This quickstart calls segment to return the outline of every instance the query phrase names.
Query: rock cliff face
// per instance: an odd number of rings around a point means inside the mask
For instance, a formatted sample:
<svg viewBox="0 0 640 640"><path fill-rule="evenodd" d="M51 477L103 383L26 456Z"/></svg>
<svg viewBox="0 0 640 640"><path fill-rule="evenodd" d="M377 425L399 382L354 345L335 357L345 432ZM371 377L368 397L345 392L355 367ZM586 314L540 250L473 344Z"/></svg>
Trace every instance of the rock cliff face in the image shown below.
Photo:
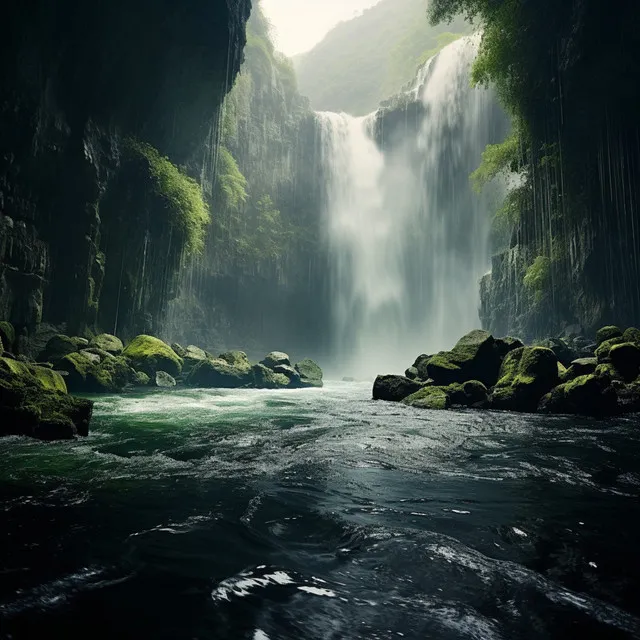
<svg viewBox="0 0 640 640"><path fill-rule="evenodd" d="M40 322L67 323L72 334L101 323L111 328L117 323L125 333L152 329L163 307L176 263L164 264L164 269L154 268L167 253L170 234L159 233L155 212L144 204L149 185L123 173L123 139L131 136L149 143L193 175L198 175L217 117L217 112L240 67L245 39L244 27L250 11L250 0L197 0L186 4L163 0L115 0L86 3L75 0L21 2L11 0L4 13L5 36L0 43L0 314L21 330L32 331Z"/></svg>
<svg viewBox="0 0 640 640"><path fill-rule="evenodd" d="M515 334L532 339L562 332L569 325L580 325L588 334L611 322L633 325L640 321L640 218L639 129L637 114L640 107L640 75L637 59L640 37L635 26L640 16L638 3L624 3L613 8L603 0L578 0L565 3L550 2L547 7L529 6L527 17L529 27L521 45L527 81L521 90L522 115L530 138L524 163L528 168L528 195L520 205L509 243L494 256L492 272L482 282L482 318L484 327L498 334Z"/></svg>

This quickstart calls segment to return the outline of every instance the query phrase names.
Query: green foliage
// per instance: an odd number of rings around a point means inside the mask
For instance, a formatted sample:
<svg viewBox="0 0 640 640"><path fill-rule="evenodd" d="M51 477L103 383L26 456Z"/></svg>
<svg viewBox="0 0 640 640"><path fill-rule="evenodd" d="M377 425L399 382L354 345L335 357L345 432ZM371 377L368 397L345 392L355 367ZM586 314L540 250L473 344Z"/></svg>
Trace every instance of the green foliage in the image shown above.
<svg viewBox="0 0 640 640"><path fill-rule="evenodd" d="M536 301L540 301L543 297L545 293L549 289L551 282L551 259L545 256L538 256L532 264L528 268L524 277L523 282L525 287L534 297Z"/></svg>
<svg viewBox="0 0 640 640"><path fill-rule="evenodd" d="M511 134L501 143L490 145L487 146L482 154L482 158L480 166L471 175L471 179L473 187L476 192L480 192L484 187L488 183L500 175L504 175L510 172L518 170L520 158L522 157L521 138L518 128L514 128Z"/></svg>
<svg viewBox="0 0 640 640"><path fill-rule="evenodd" d="M132 154L145 162L152 182L154 192L164 201L170 217L168 222L182 236L184 249L187 254L194 253L201 253L204 247L204 240L207 227L211 219L208 205L204 199L202 189L196 180L188 176L150 145L130 138L127 142L127 147Z"/></svg>
<svg viewBox="0 0 640 640"><path fill-rule="evenodd" d="M220 190L223 197L223 206L230 210L237 211L247 200L248 195L246 190L247 186L247 181L244 175L240 171L236 161L229 150L225 146L220 146L218 153L218 171L217 175L220 186Z"/></svg>

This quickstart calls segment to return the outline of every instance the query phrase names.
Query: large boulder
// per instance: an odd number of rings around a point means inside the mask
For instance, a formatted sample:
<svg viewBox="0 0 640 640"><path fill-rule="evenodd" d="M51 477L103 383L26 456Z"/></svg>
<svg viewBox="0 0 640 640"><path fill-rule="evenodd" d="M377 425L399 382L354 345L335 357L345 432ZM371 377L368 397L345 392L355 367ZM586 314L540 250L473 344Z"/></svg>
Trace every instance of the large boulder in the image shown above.
<svg viewBox="0 0 640 640"><path fill-rule="evenodd" d="M49 339L44 349L38 356L38 361L43 362L49 362L56 364L69 354L77 352L79 348L78 343L71 338L62 334L58 334Z"/></svg>
<svg viewBox="0 0 640 640"><path fill-rule="evenodd" d="M113 355L121 355L124 349L124 346L121 340L117 337L113 335L104 333L106 334L101 334L91 339L88 346L95 349L99 349Z"/></svg>
<svg viewBox="0 0 640 640"><path fill-rule="evenodd" d="M566 341L560 338L551 338L544 341L540 346L546 347L552 350L556 355L560 363L565 367L569 367L574 360L578 358L579 354L568 345Z"/></svg>
<svg viewBox="0 0 640 640"><path fill-rule="evenodd" d="M444 386L454 383L460 383L470 380L478 380L487 386L493 385L497 378L500 365L500 356L496 347L494 338L487 331L475 330L460 339L451 351L438 353L427 362L427 374L437 385Z"/></svg>
<svg viewBox="0 0 640 640"><path fill-rule="evenodd" d="M616 338L621 338L623 335L623 331L619 327L615 326L606 326L597 331L596 336L596 342L598 346L599 346L606 341Z"/></svg>
<svg viewBox="0 0 640 640"><path fill-rule="evenodd" d="M273 370L275 366L282 365L291 365L290 359L287 353L277 351L272 351L259 363Z"/></svg>
<svg viewBox="0 0 640 640"><path fill-rule="evenodd" d="M406 372L406 377L413 379L427 380L429 378L428 374L427 367L428 362L432 356L425 354L420 354L416 359L413 365ZM415 379L414 376L414 371L415 373Z"/></svg>
<svg viewBox="0 0 640 640"><path fill-rule="evenodd" d="M290 379L285 374L277 373L272 369L262 364L257 364L252 367L253 382L253 386L258 389L281 389L289 387L291 383Z"/></svg>
<svg viewBox="0 0 640 640"><path fill-rule="evenodd" d="M295 369L300 375L300 386L304 388L319 388L323 387L323 371L312 359L304 359L295 365Z"/></svg>
<svg viewBox="0 0 640 640"><path fill-rule="evenodd" d="M573 414L595 416L615 415L618 411L618 402L616 392L606 380L593 374L580 376L569 382L559 385L541 399L539 406L540 412Z"/></svg>
<svg viewBox="0 0 640 640"><path fill-rule="evenodd" d="M536 411L541 398L559 383L558 366L558 361L554 352L547 348L541 347L522 347L509 353L504 360L500 369L499 380L490 395L490 401L492 408L524 412L532 412Z"/></svg>
<svg viewBox="0 0 640 640"><path fill-rule="evenodd" d="M183 361L169 345L154 337L146 335L138 335L134 340L129 343L122 354L131 362L134 369L144 372L152 378L154 377L157 371L165 371L174 377L178 377L182 373Z"/></svg>
<svg viewBox="0 0 640 640"><path fill-rule="evenodd" d="M215 360L209 359L202 361L195 365L188 375L186 381L187 384L193 387L204 388L224 388L229 389L246 387L252 383L251 369L247 370L233 365L220 358Z"/></svg>
<svg viewBox="0 0 640 640"><path fill-rule="evenodd" d="M629 327L631 328L626 329L623 335L624 342L630 342L640 346L640 329L633 327Z"/></svg>
<svg viewBox="0 0 640 640"><path fill-rule="evenodd" d="M245 352L236 350L223 353L219 357L219 359L223 360L232 366L240 370L242 370L248 373L251 369L251 364L246 353Z"/></svg>
<svg viewBox="0 0 640 640"><path fill-rule="evenodd" d="M616 345L613 345L610 350L609 357L612 364L615 368L622 376L627 381L634 381L640 374L640 348L631 342L628 342Z"/></svg>
<svg viewBox="0 0 640 640"><path fill-rule="evenodd" d="M78 435L87 435L94 404L88 400L75 398L67 394L63 377L50 369L36 366L0 357L0 435L24 435L49 440L74 438Z"/></svg>
<svg viewBox="0 0 640 640"><path fill-rule="evenodd" d="M16 335L15 330L12 324L6 321L0 321L0 354L4 350L11 352L13 351L13 348L16 341Z"/></svg>
<svg viewBox="0 0 640 640"><path fill-rule="evenodd" d="M67 355L57 366L67 374L66 379L69 390L73 392L84 393L120 393L127 384L135 381L135 373L125 358L121 356L107 358L101 361L99 356L85 351L81 351Z"/></svg>
<svg viewBox="0 0 640 640"><path fill-rule="evenodd" d="M598 364L597 358L582 358L572 361L567 371L563 377L563 382L567 382L575 379L578 377L595 373L596 368Z"/></svg>
<svg viewBox="0 0 640 640"><path fill-rule="evenodd" d="M374 382L373 391L373 400L382 400L395 402L399 402L411 395L419 391L423 385L406 377L395 375L379 375Z"/></svg>
<svg viewBox="0 0 640 640"><path fill-rule="evenodd" d="M444 387L426 386L415 393L402 400L402 403L412 407L421 409L442 410L449 408L451 404L450 396Z"/></svg>

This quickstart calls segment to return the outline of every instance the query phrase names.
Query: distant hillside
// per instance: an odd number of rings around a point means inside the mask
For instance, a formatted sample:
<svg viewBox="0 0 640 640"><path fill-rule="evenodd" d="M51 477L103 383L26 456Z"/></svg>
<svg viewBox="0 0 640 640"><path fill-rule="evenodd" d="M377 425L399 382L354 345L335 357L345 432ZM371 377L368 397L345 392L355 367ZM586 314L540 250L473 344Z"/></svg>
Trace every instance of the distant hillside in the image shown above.
<svg viewBox="0 0 640 640"><path fill-rule="evenodd" d="M461 19L434 27L429 24L426 13L428 4L427 0L383 0L378 4L365 11L361 16L339 24L312 50L294 58L300 92L309 97L314 110L344 111L356 115L364 115L376 109L379 102L398 92L402 86L414 78L417 67L453 40L471 31L471 27Z"/></svg>

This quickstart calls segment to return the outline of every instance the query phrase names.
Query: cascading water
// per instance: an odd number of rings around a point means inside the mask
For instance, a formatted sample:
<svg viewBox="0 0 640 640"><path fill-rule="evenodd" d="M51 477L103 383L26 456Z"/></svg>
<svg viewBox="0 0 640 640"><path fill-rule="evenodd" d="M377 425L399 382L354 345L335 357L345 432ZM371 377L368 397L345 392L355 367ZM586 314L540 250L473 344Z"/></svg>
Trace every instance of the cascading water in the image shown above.
<svg viewBox="0 0 640 640"><path fill-rule="evenodd" d="M506 120L490 90L471 87L469 73L478 48L479 35L453 42L421 70L415 87L405 97L421 102L421 115L415 126L395 131L387 144L379 134L379 112L360 119L344 114L318 113L324 166L327 173L326 231L332 266L335 365L355 375L404 370L419 353L449 348L463 333L478 326L479 280L489 266L490 196L473 193L468 176L477 167L486 144L498 141L505 132Z"/></svg>

